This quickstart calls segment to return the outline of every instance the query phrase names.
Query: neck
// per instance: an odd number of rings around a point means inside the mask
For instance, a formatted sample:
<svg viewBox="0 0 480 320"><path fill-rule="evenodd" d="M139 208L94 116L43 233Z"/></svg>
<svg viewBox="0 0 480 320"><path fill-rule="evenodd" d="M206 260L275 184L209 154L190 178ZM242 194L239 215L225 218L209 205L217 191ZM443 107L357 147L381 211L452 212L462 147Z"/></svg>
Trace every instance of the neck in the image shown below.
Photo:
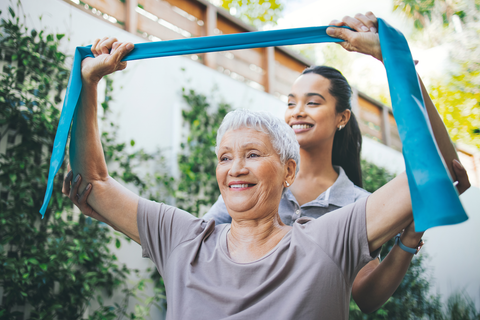
<svg viewBox="0 0 480 320"><path fill-rule="evenodd" d="M332 161L332 157L333 139L331 142L318 145L308 148L300 148L300 157L301 159L299 172L297 177L301 179L306 178L317 178L321 177L327 179L333 179L334 182L338 176L338 175L333 167Z"/></svg>
<svg viewBox="0 0 480 320"><path fill-rule="evenodd" d="M292 228L283 224L278 214L278 210L264 218L252 220L232 220L231 228L227 238L228 248L230 256L234 261L241 262L249 262L257 260L261 258L276 246L283 236Z"/></svg>

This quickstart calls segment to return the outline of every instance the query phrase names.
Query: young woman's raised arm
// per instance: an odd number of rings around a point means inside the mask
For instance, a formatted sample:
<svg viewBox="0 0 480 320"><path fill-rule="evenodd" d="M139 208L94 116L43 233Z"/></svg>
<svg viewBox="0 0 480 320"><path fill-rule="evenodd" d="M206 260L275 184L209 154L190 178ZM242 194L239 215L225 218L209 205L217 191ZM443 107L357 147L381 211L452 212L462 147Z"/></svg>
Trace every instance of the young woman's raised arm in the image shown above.
<svg viewBox="0 0 480 320"><path fill-rule="evenodd" d="M367 313L372 312L381 307L395 291L407 271L413 255L402 250L398 246L394 246L388 255L380 264L376 261L370 263L361 270L357 276L353 285L352 292L353 297L362 311ZM370 227L369 238L375 239L378 235L373 230L383 223L389 223L384 219L388 219L384 213L399 210L405 214L396 224L390 226L393 231L371 243L371 248L377 248L406 226L401 238L403 244L412 248L416 247L423 233L416 233L412 222L410 197L405 173L398 177L388 186L379 191L369 199L367 207L372 215L367 216L367 223ZM341 28L329 28L326 32L331 36L337 37L346 41L339 44L349 51L354 51L370 55L383 62L377 31L378 29L377 19L370 11L366 15L358 14L354 17L345 17L343 21L333 20L330 25L352 27L356 32ZM470 186L466 172L459 162L455 151L441 119L419 76L423 95L433 131L441 152L449 168L453 178L458 181L457 189L461 194ZM381 201L383 197L394 197L399 196L395 202L386 205ZM378 216L372 207L379 209Z"/></svg>
<svg viewBox="0 0 480 320"><path fill-rule="evenodd" d="M95 211L115 228L124 233L135 241L140 243L136 218L137 214L138 196L121 185L109 176L103 153L97 121L97 86L102 77L118 70L123 70L126 66L126 62L121 62L124 56L134 48L132 43L121 43L114 39L105 38L101 40L96 40L91 49L96 58L85 58L82 63L82 90L79 105L76 112L72 129L72 136L70 148L70 162L73 169L73 178L79 188L89 192L88 203L91 207ZM78 188L71 188L76 191Z"/></svg>

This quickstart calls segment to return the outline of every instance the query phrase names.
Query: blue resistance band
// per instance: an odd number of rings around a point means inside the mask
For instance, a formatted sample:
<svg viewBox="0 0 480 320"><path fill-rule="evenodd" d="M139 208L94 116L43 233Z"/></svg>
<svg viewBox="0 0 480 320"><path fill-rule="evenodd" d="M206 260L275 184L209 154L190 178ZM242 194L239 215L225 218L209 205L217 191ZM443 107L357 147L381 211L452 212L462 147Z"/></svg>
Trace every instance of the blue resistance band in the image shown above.
<svg viewBox="0 0 480 320"><path fill-rule="evenodd" d="M384 62L387 72L393 109L402 143L413 208L416 230L422 231L435 226L459 223L468 219L433 138L417 76L407 42L402 34L382 20L378 18L380 41ZM343 40L326 35L327 26L253 32L136 44L134 49L123 60L127 61L169 56L265 47L328 42L342 42ZM78 104L82 87L81 74L81 62L84 58L93 56L89 47L77 47L53 148L45 198L40 213L44 215L51 197L54 179L64 160L66 144L75 109Z"/></svg>

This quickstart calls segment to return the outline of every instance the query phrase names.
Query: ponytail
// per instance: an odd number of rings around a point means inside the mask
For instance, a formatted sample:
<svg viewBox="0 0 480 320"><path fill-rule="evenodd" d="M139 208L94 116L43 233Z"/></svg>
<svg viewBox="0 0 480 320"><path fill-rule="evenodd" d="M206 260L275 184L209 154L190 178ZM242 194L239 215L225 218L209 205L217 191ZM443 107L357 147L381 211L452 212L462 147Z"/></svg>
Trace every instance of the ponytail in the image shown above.
<svg viewBox="0 0 480 320"><path fill-rule="evenodd" d="M351 111L351 118L342 130L337 130L334 137L332 155L332 164L343 168L348 178L357 186L362 187L362 175L360 163L360 155L362 142L362 138L358 123L354 114ZM333 68L325 66L313 66L304 70L301 74L315 73L331 81L330 84L329 92L336 100L336 112L340 113L346 110L352 110L351 103L352 89L343 75L337 70Z"/></svg>

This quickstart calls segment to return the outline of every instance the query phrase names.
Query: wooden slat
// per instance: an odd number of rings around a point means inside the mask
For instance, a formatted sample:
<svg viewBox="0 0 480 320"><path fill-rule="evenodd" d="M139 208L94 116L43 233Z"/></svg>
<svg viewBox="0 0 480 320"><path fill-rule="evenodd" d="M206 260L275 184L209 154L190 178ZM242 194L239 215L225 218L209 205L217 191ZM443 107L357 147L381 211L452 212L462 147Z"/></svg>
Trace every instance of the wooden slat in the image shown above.
<svg viewBox="0 0 480 320"><path fill-rule="evenodd" d="M202 33L201 29L202 27L198 25L196 21L192 21L182 16L176 12L172 9L172 5L165 1L155 0L139 0L139 3L143 5L145 10L170 23L192 34L192 36L200 36Z"/></svg>
<svg viewBox="0 0 480 320"><path fill-rule="evenodd" d="M298 77L300 74L300 72L291 69L277 62L275 64L275 76L277 80L285 83L291 86Z"/></svg>
<svg viewBox="0 0 480 320"><path fill-rule="evenodd" d="M262 58L263 60L263 55L259 53L255 50L249 49L244 49L240 50L235 50L230 52L235 56L235 59L238 59L244 62L254 64L258 66L259 67L263 67Z"/></svg>
<svg viewBox="0 0 480 320"><path fill-rule="evenodd" d="M264 76L263 75L251 70L248 64L240 60L236 60L227 58L226 56L221 53L217 53L216 58L216 62L217 66L222 66L222 67L238 74L246 78L246 79L254 81L260 84L262 84Z"/></svg>
<svg viewBox="0 0 480 320"><path fill-rule="evenodd" d="M280 95L288 96L291 90L291 84L289 84L279 81L275 81L274 85L274 89L273 91L282 94Z"/></svg>
<svg viewBox="0 0 480 320"><path fill-rule="evenodd" d="M217 28L224 34L230 34L246 32L249 31L235 24L221 16L217 16Z"/></svg>
<svg viewBox="0 0 480 320"><path fill-rule="evenodd" d="M125 5L126 12L125 13L125 30L131 33L135 33L137 32L138 24L138 16L136 10L138 6L138 4L137 0L126 0Z"/></svg>
<svg viewBox="0 0 480 320"><path fill-rule="evenodd" d="M102 12L114 17L119 21L124 22L126 18L125 13L125 5L119 0L84 0L83 2L101 11Z"/></svg>
<svg viewBox="0 0 480 320"><path fill-rule="evenodd" d="M199 20L204 20L204 16L205 6L194 0L165 0L165 1L178 8L190 14L195 17Z"/></svg>
<svg viewBox="0 0 480 320"><path fill-rule="evenodd" d="M378 115L379 119L381 117L382 111L381 107L377 106L362 98L361 98L358 100L360 108L367 111L372 113L376 115Z"/></svg>
<svg viewBox="0 0 480 320"><path fill-rule="evenodd" d="M275 50L275 60L279 62L280 64L300 73L308 66L294 59L290 56L279 50Z"/></svg>
<svg viewBox="0 0 480 320"><path fill-rule="evenodd" d="M361 108L360 116L361 120L368 122L370 122L377 126L381 128L381 119L375 114ZM382 129L379 129L379 133L380 131Z"/></svg>
<svg viewBox="0 0 480 320"><path fill-rule="evenodd" d="M161 25L157 22L155 22L141 15L138 15L138 29L147 33L155 36L163 40L169 40L185 38L182 35Z"/></svg>
<svg viewBox="0 0 480 320"><path fill-rule="evenodd" d="M376 138L380 141L382 141L381 132L373 129L364 123L360 123L360 128L362 135L368 135L372 136Z"/></svg>

